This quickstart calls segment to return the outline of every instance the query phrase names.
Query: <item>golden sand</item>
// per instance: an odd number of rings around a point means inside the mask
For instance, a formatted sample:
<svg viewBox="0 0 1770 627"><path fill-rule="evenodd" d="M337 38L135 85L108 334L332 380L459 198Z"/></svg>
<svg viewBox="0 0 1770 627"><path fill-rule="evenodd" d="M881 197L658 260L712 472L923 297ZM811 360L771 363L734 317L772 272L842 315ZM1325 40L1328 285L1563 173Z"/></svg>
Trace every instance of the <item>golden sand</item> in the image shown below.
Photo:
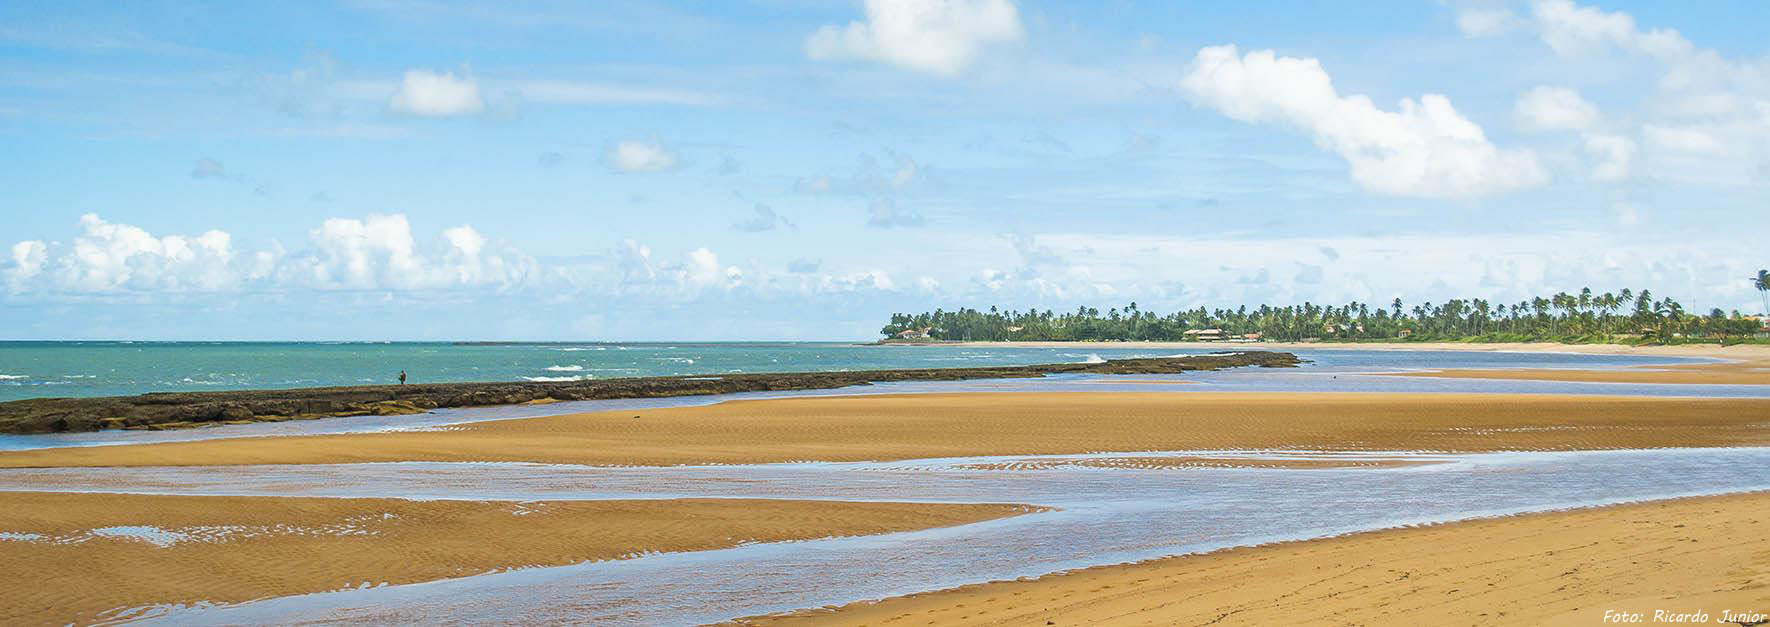
<svg viewBox="0 0 1770 627"><path fill-rule="evenodd" d="M1072 458L1041 458L1019 461L960 464L955 467L967 469L1002 471L1023 471L1046 470L1066 467L1141 470L1164 470L1208 468L1318 469L1371 468L1393 468L1436 464L1442 462L1400 457L1345 458L1323 456L1306 458L1262 458L1216 455L1187 455L1183 456L1127 456Z"/></svg>
<svg viewBox="0 0 1770 627"><path fill-rule="evenodd" d="M202 465L408 461L524 461L553 463L650 465L777 462L801 460L877 460L1002 454L1066 454L1111 451L1262 449L1481 451L1770 445L1770 399L1689 399L1572 396L1398 394L1231 393L1078 393L990 393L806 398L728 402L704 407L594 413L460 425L436 431L232 439L141 445L68 448L0 453L0 467Z"/></svg>
<svg viewBox="0 0 1770 627"><path fill-rule="evenodd" d="M1408 373L1402 376L1491 379L1656 384L1727 384L1770 385L1770 360L1749 360L1723 363L1662 365L1601 369L1453 369Z"/></svg>
<svg viewBox="0 0 1770 627"><path fill-rule="evenodd" d="M1245 350L1370 350L1566 353L1620 355L1718 357L1732 359L1770 359L1770 344L1739 344L1724 346L1716 344L1695 344L1652 346L1633 346L1621 344L1565 344L1550 342L1479 343L1473 342L1377 342L1352 343L1330 342L1271 342L1249 343L1215 342L1062 342L1028 341L1024 342L986 342L946 343L939 346L1020 347L1053 348L1084 348L1091 347L1166 350L1170 349L1222 351Z"/></svg>
<svg viewBox="0 0 1770 627"><path fill-rule="evenodd" d="M625 557L639 552L708 550L748 543L881 533L970 523L1028 511L1020 506L707 499L677 500L499 502L308 498L155 496L110 494L0 493L0 531L42 536L34 541L0 539L0 624L87 622L112 609L165 603L232 602L353 587L366 583L410 583L529 566L554 566ZM146 525L182 535L162 537L163 547L139 538L107 535L104 528Z"/></svg>
<svg viewBox="0 0 1770 627"><path fill-rule="evenodd" d="M1720 622L1723 609L1770 614L1770 492L1489 519L1246 548L1119 566L1093 568L1031 580L991 583L818 611L743 621L767 624L874 625L1600 625L1607 610L1645 613L1639 624L1652 624L1653 611L1708 612L1711 624Z"/></svg>

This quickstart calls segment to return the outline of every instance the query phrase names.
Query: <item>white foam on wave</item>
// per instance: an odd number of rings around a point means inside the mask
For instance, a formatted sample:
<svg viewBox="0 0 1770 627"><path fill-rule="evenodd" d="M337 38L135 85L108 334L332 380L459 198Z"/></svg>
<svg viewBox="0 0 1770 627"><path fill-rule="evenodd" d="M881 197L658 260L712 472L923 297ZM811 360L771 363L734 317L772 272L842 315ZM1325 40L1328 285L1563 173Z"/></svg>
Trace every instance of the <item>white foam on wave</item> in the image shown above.
<svg viewBox="0 0 1770 627"><path fill-rule="evenodd" d="M687 364L694 364L695 360L691 358L679 357L663 357L659 360Z"/></svg>
<svg viewBox="0 0 1770 627"><path fill-rule="evenodd" d="M544 368L545 371L560 372L579 372L585 369L580 365L555 365Z"/></svg>
<svg viewBox="0 0 1770 627"><path fill-rule="evenodd" d="M551 377L547 376L529 377L525 376L520 378L532 382L563 382L587 380L593 377L589 375L581 375L577 376L565 376Z"/></svg>
<svg viewBox="0 0 1770 627"><path fill-rule="evenodd" d="M23 375L16 375L0 374L0 380L20 380L25 379L30 377Z"/></svg>
<svg viewBox="0 0 1770 627"><path fill-rule="evenodd" d="M1107 360L1096 354L1091 353L1084 360L1078 363L1091 364L1106 363Z"/></svg>

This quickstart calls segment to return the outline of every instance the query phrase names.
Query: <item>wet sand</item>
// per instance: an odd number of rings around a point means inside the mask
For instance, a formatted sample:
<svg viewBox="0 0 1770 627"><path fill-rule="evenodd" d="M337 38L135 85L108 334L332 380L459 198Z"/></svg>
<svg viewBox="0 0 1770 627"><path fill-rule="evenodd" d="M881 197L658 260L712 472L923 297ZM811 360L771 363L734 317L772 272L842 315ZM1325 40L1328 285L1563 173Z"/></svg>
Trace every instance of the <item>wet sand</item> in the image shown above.
<svg viewBox="0 0 1770 627"><path fill-rule="evenodd" d="M1024 513L1023 506L727 499L503 502L251 497L208 497L0 492L0 533L0 539L0 624L38 624L92 621L109 609L164 603L231 602L387 583L409 583L530 566L554 566L627 557L644 552L709 550L741 544L882 533L962 524Z"/></svg>
<svg viewBox="0 0 1770 627"><path fill-rule="evenodd" d="M1624 368L1590 369L1453 369L1408 373L1403 376L1516 380L1659 384L1689 384L1770 385L1770 360L1754 359L1722 363L1639 366Z"/></svg>
<svg viewBox="0 0 1770 627"><path fill-rule="evenodd" d="M1599 625L1607 610L1645 613L1639 624L1652 624L1655 609L1674 613L1708 611L1709 624L1722 623L1722 611L1770 613L1770 493L1753 493L1497 518L1245 548L1124 565L1093 568L1029 580L992 583L743 622L761 624L876 625L1311 624Z"/></svg>
<svg viewBox="0 0 1770 627"><path fill-rule="evenodd" d="M1459 351L1486 352L1533 352L1691 357L1708 357L1730 359L1770 359L1770 344L1739 344L1724 346L1717 344L1693 344L1658 346L1633 346L1621 344L1565 344L1549 342L1479 343L1447 342L1379 342L1359 343L1337 342L1266 342L1250 343L1216 342L1062 342L1027 341L1023 342L964 342L941 344L937 346L955 346L1069 348L1101 347L1108 348L1202 350L1362 350Z"/></svg>
<svg viewBox="0 0 1770 627"><path fill-rule="evenodd" d="M1671 398L1468 394L1242 393L1088 393L1084 392L893 395L737 401L702 407L594 413L468 424L415 432L248 438L138 445L0 452L0 467L297 464L397 461L496 461L620 465L890 460L985 455L1244 449L1471 452L1770 445L1770 399Z"/></svg>

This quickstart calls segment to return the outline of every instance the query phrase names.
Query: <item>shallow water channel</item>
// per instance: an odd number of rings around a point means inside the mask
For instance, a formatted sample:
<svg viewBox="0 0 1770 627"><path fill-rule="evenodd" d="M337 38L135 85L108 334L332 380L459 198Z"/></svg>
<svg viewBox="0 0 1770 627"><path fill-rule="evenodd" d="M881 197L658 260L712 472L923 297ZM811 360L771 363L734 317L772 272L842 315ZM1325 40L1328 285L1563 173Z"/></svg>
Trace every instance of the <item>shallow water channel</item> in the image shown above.
<svg viewBox="0 0 1770 627"><path fill-rule="evenodd" d="M198 494L517 500L712 497L1019 503L1053 508L1010 518L949 528L862 537L750 545L729 549L530 569L441 581L285 597L225 607L136 608L117 618L176 624L325 622L454 624L488 623L692 624L1242 545L1483 516L1690 495L1770 489L1770 447L1450 455L1399 453L1206 452L990 457L874 462L616 468L506 463L404 463L206 468L33 469L0 471L0 489L16 489ZM1236 467L1281 461L1345 467L1301 469Z"/></svg>

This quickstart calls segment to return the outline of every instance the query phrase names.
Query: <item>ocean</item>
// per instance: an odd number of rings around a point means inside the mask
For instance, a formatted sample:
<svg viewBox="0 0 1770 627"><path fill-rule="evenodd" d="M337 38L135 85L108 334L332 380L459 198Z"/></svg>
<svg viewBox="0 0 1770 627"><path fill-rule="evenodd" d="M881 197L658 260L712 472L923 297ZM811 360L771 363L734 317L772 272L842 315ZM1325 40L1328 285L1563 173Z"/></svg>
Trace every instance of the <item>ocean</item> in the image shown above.
<svg viewBox="0 0 1770 627"><path fill-rule="evenodd" d="M956 367L1058 363L1210 352L1091 343L1055 348L972 346L881 346L836 342L700 343L660 342L625 343L251 342L0 341L0 401L31 398L129 395L156 392L388 384L404 369L412 383L487 381L558 381L669 375L712 375L734 373ZM1292 351L1322 365L1391 367L1583 367L1681 361L1671 358L1524 353L1362 351L1328 346L1319 350ZM1225 345L1221 350L1255 349L1259 345Z"/></svg>

